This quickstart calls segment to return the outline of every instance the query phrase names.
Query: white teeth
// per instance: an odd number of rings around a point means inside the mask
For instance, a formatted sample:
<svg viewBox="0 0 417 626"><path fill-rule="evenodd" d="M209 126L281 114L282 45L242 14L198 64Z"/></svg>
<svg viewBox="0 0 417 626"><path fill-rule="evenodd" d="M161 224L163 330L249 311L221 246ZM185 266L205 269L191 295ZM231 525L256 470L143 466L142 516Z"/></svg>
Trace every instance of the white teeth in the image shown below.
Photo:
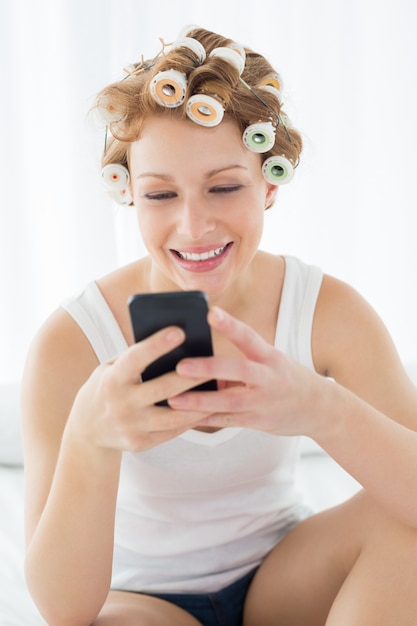
<svg viewBox="0 0 417 626"><path fill-rule="evenodd" d="M177 251L178 255L183 259L189 261L202 261L210 259L221 254L225 250L226 246L219 248L202 253L201 254L184 252Z"/></svg>

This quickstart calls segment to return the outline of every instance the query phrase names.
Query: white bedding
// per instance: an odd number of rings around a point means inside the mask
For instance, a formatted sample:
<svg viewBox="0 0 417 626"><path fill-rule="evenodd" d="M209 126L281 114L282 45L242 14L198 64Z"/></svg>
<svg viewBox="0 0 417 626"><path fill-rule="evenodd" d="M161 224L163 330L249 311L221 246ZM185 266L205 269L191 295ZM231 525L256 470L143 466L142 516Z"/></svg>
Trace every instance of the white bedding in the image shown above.
<svg viewBox="0 0 417 626"><path fill-rule="evenodd" d="M44 624L33 603L25 587L23 572L24 541L23 536L23 468L18 466L12 467L0 466L0 626L36 626ZM307 453L303 455L298 479L301 488L305 491L308 502L316 509L320 510L345 499L358 489L357 483L326 455L318 453L317 449L308 444Z"/></svg>

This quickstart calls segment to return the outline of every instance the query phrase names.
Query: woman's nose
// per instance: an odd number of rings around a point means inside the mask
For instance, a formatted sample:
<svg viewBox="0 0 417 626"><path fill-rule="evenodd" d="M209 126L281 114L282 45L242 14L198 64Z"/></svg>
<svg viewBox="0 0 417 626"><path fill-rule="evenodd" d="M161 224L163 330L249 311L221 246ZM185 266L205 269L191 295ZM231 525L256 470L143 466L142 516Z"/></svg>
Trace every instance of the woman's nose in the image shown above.
<svg viewBox="0 0 417 626"><path fill-rule="evenodd" d="M191 239L197 240L206 234L213 231L215 228L215 221L209 210L202 203L194 202L184 202L178 217L177 229L178 233Z"/></svg>

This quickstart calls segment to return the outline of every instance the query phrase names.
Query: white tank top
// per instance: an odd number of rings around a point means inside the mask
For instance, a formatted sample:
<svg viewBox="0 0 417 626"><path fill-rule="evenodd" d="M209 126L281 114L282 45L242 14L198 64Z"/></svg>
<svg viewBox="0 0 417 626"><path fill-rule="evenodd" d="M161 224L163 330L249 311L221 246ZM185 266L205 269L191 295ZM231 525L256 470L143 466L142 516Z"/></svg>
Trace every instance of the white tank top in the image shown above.
<svg viewBox="0 0 417 626"><path fill-rule="evenodd" d="M284 529L308 514L295 487L295 471L299 456L299 441L297 437L279 437L251 429L225 428L214 433L205 433L191 430L172 440L145 452L123 454L117 503L112 588L147 592L186 593L215 591L233 582L258 565L280 538ZM309 368L314 369L311 351L311 331L316 302L322 279L321 269L303 264L295 257L285 257L286 268L275 339L275 347ZM100 362L113 358L128 347L118 325L96 283L92 283L80 294L62 305L74 318L89 340Z"/></svg>

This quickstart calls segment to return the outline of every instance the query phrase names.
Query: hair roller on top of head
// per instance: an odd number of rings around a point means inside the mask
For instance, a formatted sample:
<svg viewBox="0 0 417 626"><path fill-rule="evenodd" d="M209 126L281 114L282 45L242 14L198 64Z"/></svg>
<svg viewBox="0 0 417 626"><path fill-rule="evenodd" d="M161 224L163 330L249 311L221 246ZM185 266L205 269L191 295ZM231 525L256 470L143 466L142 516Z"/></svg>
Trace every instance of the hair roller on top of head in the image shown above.
<svg viewBox="0 0 417 626"><path fill-rule="evenodd" d="M267 77L261 80L259 84L260 87L272 87L276 89L280 94L282 94L283 88L283 83L282 79L280 75L276 73L276 74Z"/></svg>
<svg viewBox="0 0 417 626"><path fill-rule="evenodd" d="M290 119L287 114L281 111L279 116L280 118L280 123L286 128L292 128L292 123Z"/></svg>
<svg viewBox="0 0 417 626"><path fill-rule="evenodd" d="M187 86L187 79L185 73L172 69L158 72L152 80L150 86L150 92L157 103L168 108L174 108L179 106L184 102Z"/></svg>
<svg viewBox="0 0 417 626"><path fill-rule="evenodd" d="M237 52L243 59L245 63L246 60L246 55L245 48L240 44L236 42L232 42L228 47Z"/></svg>
<svg viewBox="0 0 417 626"><path fill-rule="evenodd" d="M201 28L199 25L195 24L186 24L180 31L177 36L177 40L179 40L190 36L190 33L196 30Z"/></svg>
<svg viewBox="0 0 417 626"><path fill-rule="evenodd" d="M186 107L187 116L193 121L203 126L211 127L217 125L222 121L224 114L224 109L220 102L210 95L202 94L195 94L188 99Z"/></svg>
<svg viewBox="0 0 417 626"><path fill-rule="evenodd" d="M281 78L277 73L275 75L265 78L257 85L259 88L272 94L275 96L281 106L282 101L283 83Z"/></svg>
<svg viewBox="0 0 417 626"><path fill-rule="evenodd" d="M204 48L201 43L197 40L190 37L185 37L176 41L170 46L170 51L175 49L182 48L186 48L194 54L196 58L198 63L202 64L206 59L206 52Z"/></svg>
<svg viewBox="0 0 417 626"><path fill-rule="evenodd" d="M214 57L216 56L224 59L231 63L236 68L240 76L243 72L245 63L246 54L244 58L241 53L242 47L239 47L239 50L235 48L229 47L219 47L214 49L213 49L209 56Z"/></svg>
<svg viewBox="0 0 417 626"><path fill-rule="evenodd" d="M150 93L158 104L170 108L175 108L179 106L184 102L187 86L187 79L185 73L179 71L174 69L167 70L158 72L153 78L150 84Z"/></svg>
<svg viewBox="0 0 417 626"><path fill-rule="evenodd" d="M274 95L280 104L281 104L282 96L281 92L276 88L271 85L263 85L259 87L261 90L266 91Z"/></svg>

